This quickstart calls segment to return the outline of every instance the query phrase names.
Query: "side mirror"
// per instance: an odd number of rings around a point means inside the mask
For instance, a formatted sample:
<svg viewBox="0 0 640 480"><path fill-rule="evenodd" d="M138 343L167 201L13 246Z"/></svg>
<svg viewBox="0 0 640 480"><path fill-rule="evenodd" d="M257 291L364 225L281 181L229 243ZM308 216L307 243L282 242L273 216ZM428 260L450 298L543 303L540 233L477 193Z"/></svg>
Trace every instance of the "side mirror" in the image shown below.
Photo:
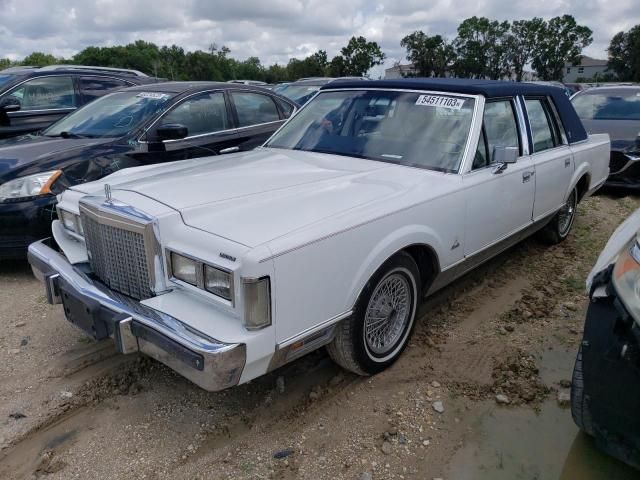
<svg viewBox="0 0 640 480"><path fill-rule="evenodd" d="M21 110L21 104L19 100L12 96L8 96L1 100L0 101L0 110L7 112L13 112Z"/></svg>
<svg viewBox="0 0 640 480"><path fill-rule="evenodd" d="M156 136L158 141L173 140L185 139L188 135L188 128L181 124L164 124L159 126L156 130Z"/></svg>
<svg viewBox="0 0 640 480"><path fill-rule="evenodd" d="M519 148L515 147L495 146L493 152L493 163L498 164L509 164L516 163L519 153Z"/></svg>

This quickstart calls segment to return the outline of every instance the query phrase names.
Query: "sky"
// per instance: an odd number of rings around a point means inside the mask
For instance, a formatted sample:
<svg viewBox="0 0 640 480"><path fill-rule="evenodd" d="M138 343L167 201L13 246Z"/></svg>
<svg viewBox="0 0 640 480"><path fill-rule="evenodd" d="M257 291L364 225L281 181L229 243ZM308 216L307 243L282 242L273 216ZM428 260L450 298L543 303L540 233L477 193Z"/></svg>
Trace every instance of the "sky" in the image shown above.
<svg viewBox="0 0 640 480"><path fill-rule="evenodd" d="M240 60L257 55L265 66L275 63L285 64L291 57L302 58L320 49L327 50L329 58L338 53L352 35L361 35L380 44L387 57L386 64L371 71L370 75L375 78L396 61L406 62L405 52L400 46L400 40L412 31L421 30L430 35L440 34L453 39L459 22L474 15L500 20L512 20L539 16L546 19L567 13L573 15L577 21L593 30L593 43L583 53L598 58L606 58L606 48L613 35L640 23L638 0L551 0L529 2L505 0L264 0L56 0L0 0L0 58L21 59L33 51L41 51L68 58L88 46L104 46L125 44L140 38L161 45L177 44L186 50L207 49L213 43L230 47L232 57Z"/></svg>

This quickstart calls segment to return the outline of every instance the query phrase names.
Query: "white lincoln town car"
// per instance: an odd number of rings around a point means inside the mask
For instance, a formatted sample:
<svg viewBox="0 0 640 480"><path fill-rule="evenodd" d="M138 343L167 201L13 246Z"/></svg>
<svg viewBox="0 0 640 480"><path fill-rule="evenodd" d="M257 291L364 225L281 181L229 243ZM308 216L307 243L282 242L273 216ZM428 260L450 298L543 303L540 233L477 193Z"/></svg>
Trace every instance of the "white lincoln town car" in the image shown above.
<svg viewBox="0 0 640 480"><path fill-rule="evenodd" d="M122 353L142 352L160 361L211 392L246 382L324 345L338 365L361 375L372 375L391 365L404 350L413 329L419 300L534 232L552 244L566 239L573 224L577 203L598 188L608 176L609 136L587 134L562 89L542 85L478 80L408 79L394 81L346 81L327 84L263 145L250 152L125 169L96 182L75 186L59 196L58 217L52 224L53 237L30 245L28 258L37 277L44 282L49 303L62 303L67 320L96 340L111 338Z"/></svg>

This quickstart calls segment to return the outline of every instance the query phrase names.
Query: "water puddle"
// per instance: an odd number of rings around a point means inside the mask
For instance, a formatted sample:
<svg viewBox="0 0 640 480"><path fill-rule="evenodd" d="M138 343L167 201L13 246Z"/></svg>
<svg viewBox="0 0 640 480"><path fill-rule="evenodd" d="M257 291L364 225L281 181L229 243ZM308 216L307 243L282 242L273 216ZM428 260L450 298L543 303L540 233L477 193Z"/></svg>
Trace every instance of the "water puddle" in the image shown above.
<svg viewBox="0 0 640 480"><path fill-rule="evenodd" d="M543 404L539 414L529 407L515 408L498 407L494 404L487 404L477 420L464 446L454 455L445 478L455 480L631 480L640 478L639 472L597 450L591 438L581 433L572 421L570 409L559 408L553 395ZM571 348L557 348L544 352L539 360L541 376L547 385L555 385L562 379L570 378L575 354Z"/></svg>
<svg viewBox="0 0 640 480"><path fill-rule="evenodd" d="M509 408L489 407L479 419L478 434L469 440L465 446L456 453L445 478L460 480L628 480L640 478L638 472L598 451L589 437L581 434L573 423L569 410L561 409L550 401L544 404L539 414L528 408Z"/></svg>

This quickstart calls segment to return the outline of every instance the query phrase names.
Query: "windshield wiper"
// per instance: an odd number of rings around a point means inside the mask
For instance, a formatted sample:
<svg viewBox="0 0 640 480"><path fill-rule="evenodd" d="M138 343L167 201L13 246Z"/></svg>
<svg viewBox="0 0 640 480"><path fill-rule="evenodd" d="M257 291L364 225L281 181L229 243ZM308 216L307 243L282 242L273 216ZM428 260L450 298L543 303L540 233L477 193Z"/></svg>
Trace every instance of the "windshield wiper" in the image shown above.
<svg viewBox="0 0 640 480"><path fill-rule="evenodd" d="M45 135L45 136L54 138L58 137L66 139L75 139L90 138L93 136L89 135L83 135L70 132L66 131L63 131L59 133L54 135Z"/></svg>

